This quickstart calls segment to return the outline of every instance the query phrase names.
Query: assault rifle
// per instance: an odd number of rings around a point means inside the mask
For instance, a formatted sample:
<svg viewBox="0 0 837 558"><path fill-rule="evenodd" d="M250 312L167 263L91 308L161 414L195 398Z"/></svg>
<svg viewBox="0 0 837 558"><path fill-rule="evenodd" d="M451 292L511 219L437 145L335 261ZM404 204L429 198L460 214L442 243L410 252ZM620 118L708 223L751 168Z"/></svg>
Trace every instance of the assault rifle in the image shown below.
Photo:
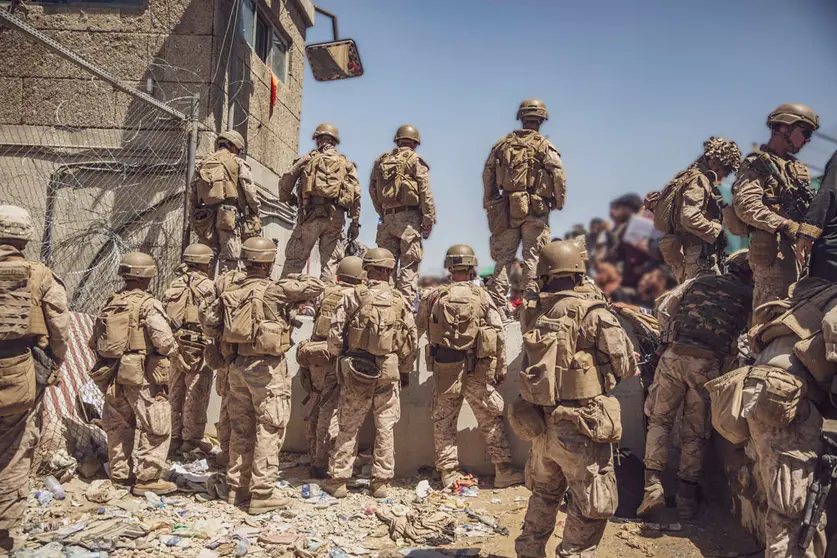
<svg viewBox="0 0 837 558"><path fill-rule="evenodd" d="M817 473L808 490L805 505L805 510L801 533L797 545L801 550L806 550L810 544L818 528L825 510L825 504L833 484L837 478L837 443L827 435L823 433L824 453L819 457Z"/></svg>
<svg viewBox="0 0 837 558"><path fill-rule="evenodd" d="M797 222L802 221L814 197L814 192L804 185L792 185L788 183L774 162L767 153L760 153L757 159L770 176L776 179L780 187L780 192L778 196L765 196L764 201L765 205L780 205L783 209L787 217Z"/></svg>

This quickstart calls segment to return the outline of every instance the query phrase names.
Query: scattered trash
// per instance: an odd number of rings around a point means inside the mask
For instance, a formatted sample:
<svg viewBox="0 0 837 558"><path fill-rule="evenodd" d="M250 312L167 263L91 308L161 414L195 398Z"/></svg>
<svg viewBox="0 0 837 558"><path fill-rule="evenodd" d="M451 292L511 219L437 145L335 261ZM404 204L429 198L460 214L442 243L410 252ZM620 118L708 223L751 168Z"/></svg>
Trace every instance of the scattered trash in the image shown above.
<svg viewBox="0 0 837 558"><path fill-rule="evenodd" d="M165 503L160 496L152 492L145 492L144 496L147 502L151 507L161 509L165 508L166 504Z"/></svg>
<svg viewBox="0 0 837 558"><path fill-rule="evenodd" d="M285 480L280 480L276 483L276 487L280 489L285 489L290 488L290 483L289 483Z"/></svg>
<svg viewBox="0 0 837 558"><path fill-rule="evenodd" d="M330 551L328 555L329 558L349 558L349 556L346 552L341 549L337 547L333 547Z"/></svg>
<svg viewBox="0 0 837 558"><path fill-rule="evenodd" d="M322 492L320 486L315 483L305 483L302 487L301 492L302 498L306 499L313 498L317 498Z"/></svg>
<svg viewBox="0 0 837 558"><path fill-rule="evenodd" d="M63 539L69 537L69 536L82 530L90 523L86 520L84 520L61 528L56 531L56 534L59 539Z"/></svg>
<svg viewBox="0 0 837 558"><path fill-rule="evenodd" d="M65 497L65 493L64 489L60 483L54 476L49 476L44 479L44 483L47 490L52 493L55 499L59 500L63 500Z"/></svg>
<svg viewBox="0 0 837 558"><path fill-rule="evenodd" d="M85 492L86 499L91 502L104 504L116 499L120 499L128 494L128 490L115 487L110 480L94 480Z"/></svg>
<svg viewBox="0 0 837 558"><path fill-rule="evenodd" d="M421 480L415 488L415 492L417 496L421 499L427 498L432 490L428 481L426 480Z"/></svg>
<svg viewBox="0 0 837 558"><path fill-rule="evenodd" d="M496 533L503 536L508 536L509 532L508 528L500 526L495 518L489 515L477 513L475 510L465 509L466 513L469 518L476 520L492 529Z"/></svg>
<svg viewBox="0 0 837 558"><path fill-rule="evenodd" d="M502 504L502 500L498 498L493 498L489 501L493 504Z"/></svg>
<svg viewBox="0 0 837 558"><path fill-rule="evenodd" d="M479 496L479 488L476 486L469 486L465 487L461 487L457 489L456 494L461 495L459 496L474 498Z"/></svg>
<svg viewBox="0 0 837 558"><path fill-rule="evenodd" d="M265 544L286 545L292 545L301 537L296 533L285 533L271 532L268 533L259 534L258 541Z"/></svg>
<svg viewBox="0 0 837 558"><path fill-rule="evenodd" d="M169 547L188 548L192 545L189 540L175 535L160 535L159 538L163 545Z"/></svg>
<svg viewBox="0 0 837 558"><path fill-rule="evenodd" d="M234 554L237 558L245 555L248 553L250 545L249 539L245 537L238 540L235 547Z"/></svg>
<svg viewBox="0 0 837 558"><path fill-rule="evenodd" d="M679 523L670 523L666 524L656 523L645 523L644 526L648 530L664 532L678 532L682 530L682 525Z"/></svg>
<svg viewBox="0 0 837 558"><path fill-rule="evenodd" d="M348 481L347 486L351 488L371 488L371 479L367 478L353 478Z"/></svg>
<svg viewBox="0 0 837 558"><path fill-rule="evenodd" d="M53 500L54 496L51 492L47 491L36 491L34 495L40 506L42 507L46 506Z"/></svg>
<svg viewBox="0 0 837 558"><path fill-rule="evenodd" d="M367 504L364 508L363 513L367 516L371 516L375 515L377 508L375 504Z"/></svg>

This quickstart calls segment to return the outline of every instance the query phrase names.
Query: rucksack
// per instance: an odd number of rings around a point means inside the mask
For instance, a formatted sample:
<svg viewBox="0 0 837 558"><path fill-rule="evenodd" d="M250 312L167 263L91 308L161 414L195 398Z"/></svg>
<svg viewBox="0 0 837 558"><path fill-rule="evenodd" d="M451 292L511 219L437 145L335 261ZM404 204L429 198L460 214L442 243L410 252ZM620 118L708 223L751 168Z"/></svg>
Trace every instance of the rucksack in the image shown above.
<svg viewBox="0 0 837 558"><path fill-rule="evenodd" d="M591 368L577 370L572 368L575 358L580 326L589 312L595 309L607 307L603 300L583 297L571 291L558 293L562 297L536 318L531 329L523 335L524 362L520 374L520 395L532 404L553 407L557 401L590 398L602 394L601 382L594 362Z"/></svg>
<svg viewBox="0 0 837 558"><path fill-rule="evenodd" d="M655 229L667 234L675 232L675 222L676 216L675 202L686 181L687 176L695 170L691 167L677 174L663 189L660 193L659 198L653 211L653 217Z"/></svg>
<svg viewBox="0 0 837 558"><path fill-rule="evenodd" d="M512 132L503 139L495 152L497 159L497 185L509 193L527 191L534 194L538 183L538 175L542 167L542 161L539 155L545 138L537 134L519 135Z"/></svg>
<svg viewBox="0 0 837 558"><path fill-rule="evenodd" d="M198 307L197 302L199 298L196 288L192 283L193 279L191 275L185 274L174 282L170 288L165 291L163 300L166 312L171 319L181 327L186 326L195 326L200 324Z"/></svg>
<svg viewBox="0 0 837 558"><path fill-rule="evenodd" d="M346 197L351 193L346 186L349 169L349 164L345 157L335 150L329 150L324 152L315 151L312 157L304 169L302 174L300 186L304 197L316 197L333 200L342 207L349 208L352 200Z"/></svg>
<svg viewBox="0 0 837 558"><path fill-rule="evenodd" d="M378 163L378 169L384 185L378 189L378 202L386 208L398 206L418 206L420 203L418 187L415 177L407 172L407 168L412 165L415 159L420 158L415 151L408 149L396 149L381 156Z"/></svg>
<svg viewBox="0 0 837 558"><path fill-rule="evenodd" d="M235 344L253 344L256 353L277 356L284 354L290 347L290 330L287 317L276 315L270 307L264 304L264 294L273 283L269 278L246 281L238 288L225 291L221 296L224 318L224 327L222 335L222 341Z"/></svg>
<svg viewBox="0 0 837 558"><path fill-rule="evenodd" d="M34 336L47 334L45 319L39 296L47 270L42 264L20 260L0 261L0 341L10 341Z"/></svg>
<svg viewBox="0 0 837 558"><path fill-rule="evenodd" d="M147 349L145 337L140 318L140 312L142 305L153 296L147 292L116 293L108 300L96 319L94 326L93 338L98 355L103 358L114 359L122 357L127 351L142 351Z"/></svg>
<svg viewBox="0 0 837 558"><path fill-rule="evenodd" d="M379 291L369 291L360 301L358 309L349 322L348 337L348 346L350 350L366 352L376 356L384 356L394 353L399 349L401 329L401 318L405 303L403 298L398 292L390 289Z"/></svg>
<svg viewBox="0 0 837 558"><path fill-rule="evenodd" d="M197 175L197 191L198 199L208 206L216 205L228 200L238 200L238 165L233 154L225 151L220 151L210 155L201 162L200 169Z"/></svg>
<svg viewBox="0 0 837 558"><path fill-rule="evenodd" d="M314 318L314 324L313 328L312 339L326 339L328 335L331 325L331 320L337 308L342 302L345 295L352 288L335 284L333 287L328 287L324 294L323 300ZM355 289L366 291L365 286L359 285Z"/></svg>
<svg viewBox="0 0 837 558"><path fill-rule="evenodd" d="M471 350L475 345L482 315L479 287L468 283L453 283L440 288L432 302L428 334L429 342L434 346L463 351Z"/></svg>

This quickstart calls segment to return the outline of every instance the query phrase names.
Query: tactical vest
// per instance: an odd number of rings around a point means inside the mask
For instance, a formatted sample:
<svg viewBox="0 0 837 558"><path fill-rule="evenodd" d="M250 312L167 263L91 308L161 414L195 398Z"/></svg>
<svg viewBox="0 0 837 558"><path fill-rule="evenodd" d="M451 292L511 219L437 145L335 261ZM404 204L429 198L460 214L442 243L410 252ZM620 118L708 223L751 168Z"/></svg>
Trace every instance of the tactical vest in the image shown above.
<svg viewBox="0 0 837 558"><path fill-rule="evenodd" d="M787 208L780 202L780 198L785 194L784 189L770 168L760 159L758 153L751 153L744 159L738 172L739 177L748 171L753 172L763 179L764 202L769 208L783 217L800 218L800 216L787 215ZM790 188L807 188L810 183L810 171L805 164L795 160L786 160L771 153L765 152L773 163L781 176Z"/></svg>
<svg viewBox="0 0 837 558"><path fill-rule="evenodd" d="M334 313L341 304L346 294L353 289L357 291L359 298L362 298L368 290L364 285L357 285L337 284L328 286L323 293L323 300L314 318L314 322L312 337L312 341L321 341L327 339Z"/></svg>
<svg viewBox="0 0 837 558"><path fill-rule="evenodd" d="M381 156L375 170L381 184L377 192L378 203L385 209L420 206L420 196L416 177L410 169L414 169L420 162L420 156L412 149L396 149Z"/></svg>
<svg viewBox="0 0 837 558"><path fill-rule="evenodd" d="M198 288L205 282L211 282L210 278L195 272L187 272L176 278L166 291L163 299L165 310L169 317L183 328L200 332L199 305L202 299Z"/></svg>
<svg viewBox="0 0 837 558"><path fill-rule="evenodd" d="M607 307L605 302L574 291L564 291L557 293L541 294L536 301L527 301L535 306L528 321L532 327L523 335L524 357L520 378L521 397L536 405L552 406L564 401L594 398L605 393L615 386L615 378L607 362L602 360L596 347L579 338L581 324L590 311Z"/></svg>
<svg viewBox="0 0 837 558"><path fill-rule="evenodd" d="M403 328L402 317L405 305L403 297L390 287L383 290L369 290L359 301L359 307L349 322L347 343L350 351L356 351L370 354L376 356L385 356L395 353L400 347L403 341Z"/></svg>
<svg viewBox="0 0 837 558"><path fill-rule="evenodd" d="M236 203L239 199L238 185L239 171L239 166L234 154L227 151L218 151L205 158L201 163L197 178L197 198L207 206L214 206L226 201L230 203Z"/></svg>
<svg viewBox="0 0 837 558"><path fill-rule="evenodd" d="M45 265L20 258L0 261L0 343L39 336L48 334L42 304L41 295L42 285L48 271Z"/></svg>
<svg viewBox="0 0 837 558"><path fill-rule="evenodd" d="M116 292L107 302L96 319L94 326L94 339L97 352L101 358L119 358L126 353L133 353L146 354L153 351L153 345L147 331L145 321L141 315L141 309L144 303L153 297L150 293L138 290Z"/></svg>
<svg viewBox="0 0 837 558"><path fill-rule="evenodd" d="M495 164L497 185L501 190L511 193L524 191L548 199L554 196L552 175L544 170L543 161L544 155L549 148L549 141L537 132L521 134L511 133L501 140L495 150Z"/></svg>
<svg viewBox="0 0 837 558"><path fill-rule="evenodd" d="M323 152L317 150L311 151L311 157L303 170L300 183L300 190L304 199L315 198L326 201L331 201L339 206L347 209L351 207L354 193L347 183L350 169L350 162L335 149L330 149Z"/></svg>
<svg viewBox="0 0 837 558"><path fill-rule="evenodd" d="M698 164L694 164L685 170L679 173L666 185L660 194L660 198L653 211L655 228L664 233L669 234L681 231L680 217L683 204L683 191L690 182L698 180L704 174L704 170ZM711 190L706 197L705 205L701 209L706 215L708 220L721 220L720 206L715 202Z"/></svg>
<svg viewBox="0 0 837 558"><path fill-rule="evenodd" d="M699 276L685 293L671 322L672 339L675 343L722 353L726 355L731 354L732 346L747 326L748 318L752 304L752 288L729 276Z"/></svg>
<svg viewBox="0 0 837 558"><path fill-rule="evenodd" d="M475 348L480 328L485 318L485 314L482 304L481 290L478 286L468 283L461 283L457 282L441 286L432 295L429 320L428 335L429 343L435 347L439 347L461 351L470 351Z"/></svg>
<svg viewBox="0 0 837 558"><path fill-rule="evenodd" d="M286 304L276 311L269 304L265 304L264 297L267 290L275 284L270 278L248 278L235 288L228 289L221 294L224 319L224 326L221 340L228 343L237 344L238 355L251 356L267 355L272 356L282 356L290 349L292 329L290 323L290 308Z"/></svg>

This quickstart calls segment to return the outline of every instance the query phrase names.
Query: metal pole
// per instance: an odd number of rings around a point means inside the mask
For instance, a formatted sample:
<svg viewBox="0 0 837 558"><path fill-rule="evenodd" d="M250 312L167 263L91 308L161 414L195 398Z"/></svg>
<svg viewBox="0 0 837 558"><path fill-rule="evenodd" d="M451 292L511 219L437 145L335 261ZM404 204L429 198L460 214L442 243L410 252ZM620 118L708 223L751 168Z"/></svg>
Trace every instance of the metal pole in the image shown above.
<svg viewBox="0 0 837 558"><path fill-rule="evenodd" d="M331 19L333 32L333 40L335 41L339 40L338 26L337 17L331 12L323 9L315 5L314 8L315 11L322 14L327 17Z"/></svg>
<svg viewBox="0 0 837 558"><path fill-rule="evenodd" d="M189 142L187 160L186 179L186 183L184 191L183 212L183 234L181 252L182 253L190 243L190 217L189 194L195 171L197 143L198 139L199 109L200 97L196 93L192 98L191 113L189 123Z"/></svg>

